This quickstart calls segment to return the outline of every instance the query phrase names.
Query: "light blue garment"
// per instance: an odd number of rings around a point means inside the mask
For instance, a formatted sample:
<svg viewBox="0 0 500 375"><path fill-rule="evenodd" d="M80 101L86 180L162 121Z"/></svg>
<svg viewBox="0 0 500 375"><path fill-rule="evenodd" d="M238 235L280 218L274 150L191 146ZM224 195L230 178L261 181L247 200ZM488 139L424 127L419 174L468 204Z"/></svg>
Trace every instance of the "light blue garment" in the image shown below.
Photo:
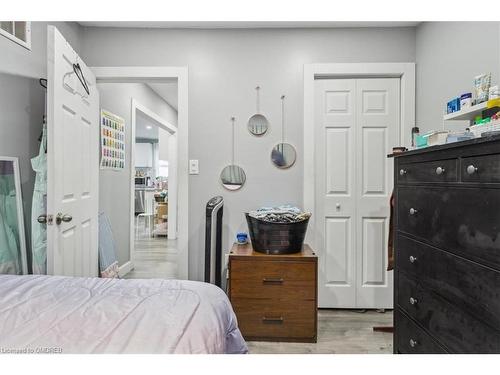
<svg viewBox="0 0 500 375"><path fill-rule="evenodd" d="M42 138L39 150L39 155L31 159L32 167L36 174L33 196L32 203L32 233L31 237L32 243L32 268L33 274L46 274L47 254L47 241L46 224L39 224L38 217L46 214L47 179L47 166L46 143L46 128L44 124Z"/></svg>
<svg viewBox="0 0 500 375"><path fill-rule="evenodd" d="M7 173L5 174L0 174L0 274L22 274L22 269L20 251L20 246L18 225L17 212L17 203L15 185L15 179L14 174ZM8 163L8 161L3 161L3 163Z"/></svg>

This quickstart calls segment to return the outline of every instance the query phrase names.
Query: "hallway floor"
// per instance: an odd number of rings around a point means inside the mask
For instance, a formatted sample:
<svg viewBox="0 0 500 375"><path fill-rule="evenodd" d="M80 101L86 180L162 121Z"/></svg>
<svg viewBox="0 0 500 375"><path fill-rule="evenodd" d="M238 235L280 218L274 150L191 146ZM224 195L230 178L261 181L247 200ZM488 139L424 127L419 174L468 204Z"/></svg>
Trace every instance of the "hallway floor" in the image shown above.
<svg viewBox="0 0 500 375"><path fill-rule="evenodd" d="M143 224L139 229L139 235L136 239L135 244L135 252L132 257L132 261L134 265L134 269L123 277L127 279L149 279L153 278L172 279L177 278L178 270L178 259L177 240L171 240L164 236L150 237L144 229Z"/></svg>
<svg viewBox="0 0 500 375"><path fill-rule="evenodd" d="M382 313L372 310L361 312L350 310L319 309L318 314L318 343L295 343L273 342L247 342L250 354L391 354L393 350L393 333L373 332L373 326L393 326L393 311Z"/></svg>

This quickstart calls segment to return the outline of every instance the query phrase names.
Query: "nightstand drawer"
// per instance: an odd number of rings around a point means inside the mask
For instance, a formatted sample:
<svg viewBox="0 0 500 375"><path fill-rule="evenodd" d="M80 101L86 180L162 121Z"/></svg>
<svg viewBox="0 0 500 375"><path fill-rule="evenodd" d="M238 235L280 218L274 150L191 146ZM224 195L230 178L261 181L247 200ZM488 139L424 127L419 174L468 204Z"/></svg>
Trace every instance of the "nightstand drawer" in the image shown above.
<svg viewBox="0 0 500 375"><path fill-rule="evenodd" d="M315 283L316 266L314 262L300 262L272 260L233 260L231 263L231 280L242 280L248 282L253 282L269 284L283 284L287 282L298 282Z"/></svg>
<svg viewBox="0 0 500 375"><path fill-rule="evenodd" d="M248 280L250 281L239 279L231 280L231 298L245 298L266 299L299 300L314 300L316 297L316 284L314 280L301 280L297 281L293 280L272 279L268 278L261 280Z"/></svg>
<svg viewBox="0 0 500 375"><path fill-rule="evenodd" d="M290 302L280 301L270 304L265 300L257 299L243 299L235 298L231 300L233 307L238 319L238 325L243 335L247 339L280 339L287 340L292 339L309 341L315 339L316 335L316 329L315 324L317 311L315 301L304 301Z"/></svg>
<svg viewBox="0 0 500 375"><path fill-rule="evenodd" d="M492 155L486 155L463 158L461 161L461 178L462 182L470 182L493 183L500 183L500 154L496 154Z"/></svg>
<svg viewBox="0 0 500 375"><path fill-rule="evenodd" d="M432 182L455 182L458 180L457 173L457 159L452 159L450 160L443 160L424 162L400 164L398 172L398 183Z"/></svg>
<svg viewBox="0 0 500 375"><path fill-rule="evenodd" d="M448 301L438 295L439 290L431 290L416 280L411 279L400 271L398 277L398 284L397 303L407 314L432 334L439 334L439 341L452 352L459 353L498 353L500 349L500 330L494 328L479 320L463 306L460 300L454 301Z"/></svg>
<svg viewBox="0 0 500 375"><path fill-rule="evenodd" d="M395 332L398 345L397 347L400 352L404 354L445 354L446 352L436 341L407 317L399 310L395 310L395 319L397 327L396 332Z"/></svg>

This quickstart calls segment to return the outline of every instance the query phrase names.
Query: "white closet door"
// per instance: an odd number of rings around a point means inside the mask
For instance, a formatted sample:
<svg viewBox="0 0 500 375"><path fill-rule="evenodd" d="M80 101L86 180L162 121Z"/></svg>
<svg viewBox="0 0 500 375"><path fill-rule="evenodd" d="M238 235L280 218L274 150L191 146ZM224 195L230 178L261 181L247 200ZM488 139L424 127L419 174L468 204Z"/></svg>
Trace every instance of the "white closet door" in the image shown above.
<svg viewBox="0 0 500 375"><path fill-rule="evenodd" d="M98 276L98 198L99 188L98 184L99 166L99 94L97 90L95 77L78 55L55 27L49 25L48 32L48 178L47 213L53 216L53 222L47 225L47 273L54 275L81 276ZM90 95L86 94L83 87L73 71L73 63L79 63L90 88ZM58 216L63 219L57 221Z"/></svg>
<svg viewBox="0 0 500 375"><path fill-rule="evenodd" d="M392 275L386 271L387 261L387 241L389 217L389 202L392 186L392 163L385 157L390 149L399 143L399 79L329 79L315 81L315 153L316 231L315 235L317 251L319 258L319 306L334 308L392 308Z"/></svg>
<svg viewBox="0 0 500 375"><path fill-rule="evenodd" d="M356 79L356 100L357 104L356 119L356 198L357 202L356 225L357 236L356 255L356 308L393 308L393 272L387 272L387 246L389 226L390 208L389 202L393 185L393 162L387 156L391 149L399 144L400 98L400 81L397 77L387 79Z"/></svg>
<svg viewBox="0 0 500 375"><path fill-rule="evenodd" d="M318 278L318 289L319 307L353 307L355 303L355 233L355 198L355 154L356 96L354 80L336 79L334 80L316 80L315 89L315 142L316 146L315 179L316 209L314 213L316 220L316 250L319 257Z"/></svg>

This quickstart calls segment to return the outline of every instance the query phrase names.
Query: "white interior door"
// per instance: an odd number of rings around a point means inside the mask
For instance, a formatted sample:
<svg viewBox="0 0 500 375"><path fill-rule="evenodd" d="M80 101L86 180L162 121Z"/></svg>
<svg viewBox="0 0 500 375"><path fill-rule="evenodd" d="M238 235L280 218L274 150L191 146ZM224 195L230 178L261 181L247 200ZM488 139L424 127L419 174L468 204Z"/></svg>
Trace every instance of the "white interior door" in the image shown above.
<svg viewBox="0 0 500 375"><path fill-rule="evenodd" d="M319 306L334 308L392 308L392 274L387 272L387 241L389 217L389 201L392 184L392 164L386 158L387 152L399 142L399 79L393 78L385 79L339 79L317 80L315 84L315 137L316 141L315 164L316 216L317 220L316 245L319 256Z"/></svg>
<svg viewBox="0 0 500 375"><path fill-rule="evenodd" d="M169 166L168 189L168 239L177 239L177 219L178 179L177 156L177 133L173 133L168 139L168 158Z"/></svg>
<svg viewBox="0 0 500 375"><path fill-rule="evenodd" d="M52 223L47 224L47 273L54 275L83 276L98 276L98 184L99 162L99 96L94 75L55 27L49 25L48 32L48 179L47 211L52 217ZM73 70L73 63L79 63L91 93L87 94ZM58 215L64 220L57 220Z"/></svg>

